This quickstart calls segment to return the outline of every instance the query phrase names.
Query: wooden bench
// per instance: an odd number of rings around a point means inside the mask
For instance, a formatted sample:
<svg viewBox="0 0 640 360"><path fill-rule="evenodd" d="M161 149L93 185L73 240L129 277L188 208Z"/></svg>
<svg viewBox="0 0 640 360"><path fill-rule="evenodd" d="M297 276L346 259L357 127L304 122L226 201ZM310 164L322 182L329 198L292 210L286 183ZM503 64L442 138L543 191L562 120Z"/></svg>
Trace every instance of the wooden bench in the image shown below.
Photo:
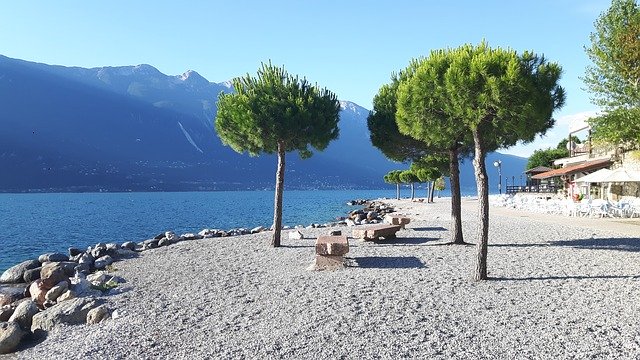
<svg viewBox="0 0 640 360"><path fill-rule="evenodd" d="M401 225L390 225L383 224L379 225L364 227L353 230L353 237L356 238L362 239L366 241L377 240L381 237L385 239L392 239L396 237L396 232L401 229Z"/></svg>
<svg viewBox="0 0 640 360"><path fill-rule="evenodd" d="M387 215L383 218L385 222L393 225L400 225L402 229L404 229L406 224L410 224L410 218L404 216L394 215Z"/></svg>
<svg viewBox="0 0 640 360"><path fill-rule="evenodd" d="M316 239L315 246L316 254L315 261L312 267L313 270L334 270L344 268L344 255L349 252L348 240L346 236L338 235L340 236L321 236Z"/></svg>

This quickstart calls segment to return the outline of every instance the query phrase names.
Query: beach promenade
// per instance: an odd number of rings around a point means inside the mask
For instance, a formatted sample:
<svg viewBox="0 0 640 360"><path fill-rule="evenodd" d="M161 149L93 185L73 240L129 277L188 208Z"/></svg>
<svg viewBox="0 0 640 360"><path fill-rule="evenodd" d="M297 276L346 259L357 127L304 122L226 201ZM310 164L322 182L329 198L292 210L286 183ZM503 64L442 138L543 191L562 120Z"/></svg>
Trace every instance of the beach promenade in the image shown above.
<svg viewBox="0 0 640 360"><path fill-rule="evenodd" d="M352 227L302 229L305 239L289 240L285 233L282 248L268 248L270 232L244 236L187 241L141 253L139 257L115 263L116 274L128 280L117 293L105 297L117 316L100 324L63 327L53 332L42 343L3 358L177 359L278 358L303 359L387 359L410 358L451 359L632 359L640 356L640 223L635 220L580 219L529 213L491 206L488 264L489 281L478 283L470 281L476 246L449 246L450 199L436 199L436 204L392 200L386 201L413 219L394 241L360 242L350 239L347 269L330 272L307 270L314 257L314 238L337 229L350 236ZM462 218L465 241L475 243L478 225L476 200L463 198Z"/></svg>

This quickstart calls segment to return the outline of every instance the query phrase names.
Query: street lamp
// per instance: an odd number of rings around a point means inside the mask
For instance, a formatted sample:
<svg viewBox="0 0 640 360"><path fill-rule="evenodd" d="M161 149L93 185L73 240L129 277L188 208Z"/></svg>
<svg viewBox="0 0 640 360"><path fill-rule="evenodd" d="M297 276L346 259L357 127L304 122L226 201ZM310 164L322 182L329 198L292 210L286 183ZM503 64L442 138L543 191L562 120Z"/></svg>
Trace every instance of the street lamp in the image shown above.
<svg viewBox="0 0 640 360"><path fill-rule="evenodd" d="M493 165L497 168L498 172L499 178L498 186L499 194L502 194L501 187L502 176L501 171L501 160L496 160L498 161L494 161Z"/></svg>

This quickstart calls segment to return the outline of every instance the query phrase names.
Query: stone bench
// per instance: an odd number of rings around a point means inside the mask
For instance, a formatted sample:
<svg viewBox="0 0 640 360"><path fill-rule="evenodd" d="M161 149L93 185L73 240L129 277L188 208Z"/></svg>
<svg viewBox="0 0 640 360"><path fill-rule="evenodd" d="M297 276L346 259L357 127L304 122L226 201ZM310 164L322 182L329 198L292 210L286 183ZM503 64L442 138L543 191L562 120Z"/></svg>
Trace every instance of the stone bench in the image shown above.
<svg viewBox="0 0 640 360"><path fill-rule="evenodd" d="M373 240L377 240L381 237L385 239L392 239L396 237L396 232L401 229L401 225L390 225L383 224L379 225L364 227L353 230L353 237L356 238L362 239L366 241Z"/></svg>
<svg viewBox="0 0 640 360"><path fill-rule="evenodd" d="M332 270L342 268L344 267L344 255L349 252L348 240L346 236L343 236L321 236L317 238L315 244L316 254L314 266L314 270Z"/></svg>
<svg viewBox="0 0 640 360"><path fill-rule="evenodd" d="M394 215L389 215L385 216L384 221L389 224L396 225L400 225L402 229L404 229L406 224L410 224L410 218L404 216Z"/></svg>

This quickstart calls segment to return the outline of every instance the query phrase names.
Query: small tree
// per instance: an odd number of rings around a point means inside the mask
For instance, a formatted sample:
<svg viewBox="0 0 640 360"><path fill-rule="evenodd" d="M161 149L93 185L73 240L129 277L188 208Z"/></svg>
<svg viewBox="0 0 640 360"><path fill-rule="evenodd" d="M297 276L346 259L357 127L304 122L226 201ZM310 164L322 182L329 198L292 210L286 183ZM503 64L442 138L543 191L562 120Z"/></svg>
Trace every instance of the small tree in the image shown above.
<svg viewBox="0 0 640 360"><path fill-rule="evenodd" d="M489 219L487 174L485 164L486 154L490 151L514 145L519 141L532 141L538 134L543 133L555 123L552 117L553 111L564 104L564 90L557 84L562 70L557 64L549 63L543 58L527 52L521 55L512 50L492 49L484 42L477 46L466 45L455 49L434 51L421 62L410 79L399 87L398 107L400 131L408 133L415 137L437 138L447 134L457 134L462 129L473 138L474 150L474 167L478 192L480 226L474 280L482 280L487 278L488 223ZM436 135L425 124L443 124ZM462 134L461 140L467 138Z"/></svg>
<svg viewBox="0 0 640 360"><path fill-rule="evenodd" d="M415 183L420 181L416 175L415 173L414 173L410 170L406 170L401 172L399 176L402 183L409 184L411 189L411 200L413 201L415 198Z"/></svg>
<svg viewBox="0 0 640 360"><path fill-rule="evenodd" d="M440 192L446 189L446 183L444 179L444 177L441 177L437 179L434 184L435 190L439 191L438 192L438 197L440 197Z"/></svg>
<svg viewBox="0 0 640 360"><path fill-rule="evenodd" d="M338 137L339 131L338 126L340 105L335 94L327 90L310 85L307 80L290 75L282 68L263 63L256 77L249 75L233 79L233 87L236 93L220 93L218 100L218 108L215 123L216 130L223 143L241 154L246 151L254 157L260 153L277 154L278 160L274 205L274 216L272 246L279 247L281 242L283 190L284 186L285 156L286 152L297 151L303 159L312 155L309 145L318 150L324 150L330 142Z"/></svg>
<svg viewBox="0 0 640 360"><path fill-rule="evenodd" d="M449 163L448 171L451 187L451 238L453 244L465 244L462 231L460 178L459 163L461 157L467 156L471 153L473 141L468 130L460 125L460 119L456 118L450 110L440 107L438 102L446 93L446 87L439 81L445 74L449 66L449 59L443 56L437 58L432 54L429 59L420 59L411 61L408 67L398 76L397 97L396 105L397 109L395 118L398 131L402 134L423 142L433 155L443 155L448 157ZM417 74L417 70L424 67L426 61L432 66L430 72Z"/></svg>
<svg viewBox="0 0 640 360"><path fill-rule="evenodd" d="M393 170L384 175L384 181L387 183L396 185L396 199L399 200L400 198L400 183L403 183L400 179L400 174L403 172L400 170Z"/></svg>
<svg viewBox="0 0 640 360"><path fill-rule="evenodd" d="M568 156L569 152L565 149L553 149L549 148L547 149L543 149L535 150L533 154L529 157L526 168L531 169L540 166L549 167L553 167L553 162L558 159L563 158Z"/></svg>
<svg viewBox="0 0 640 360"><path fill-rule="evenodd" d="M592 128L594 139L617 144L624 144L631 148L637 148L640 140L640 7L635 0L613 0L609 9L600 15L595 24L595 30L590 36L591 46L585 49L592 63L586 70L585 83L593 95L592 102L604 108L605 112L601 115L587 120Z"/></svg>
<svg viewBox="0 0 640 360"><path fill-rule="evenodd" d="M435 180L442 177L442 175L448 171L449 163L449 159L444 156L426 156L418 160L411 164L411 170L415 173L420 181L429 183L429 190L427 194L427 202L432 204L435 189L433 184Z"/></svg>

